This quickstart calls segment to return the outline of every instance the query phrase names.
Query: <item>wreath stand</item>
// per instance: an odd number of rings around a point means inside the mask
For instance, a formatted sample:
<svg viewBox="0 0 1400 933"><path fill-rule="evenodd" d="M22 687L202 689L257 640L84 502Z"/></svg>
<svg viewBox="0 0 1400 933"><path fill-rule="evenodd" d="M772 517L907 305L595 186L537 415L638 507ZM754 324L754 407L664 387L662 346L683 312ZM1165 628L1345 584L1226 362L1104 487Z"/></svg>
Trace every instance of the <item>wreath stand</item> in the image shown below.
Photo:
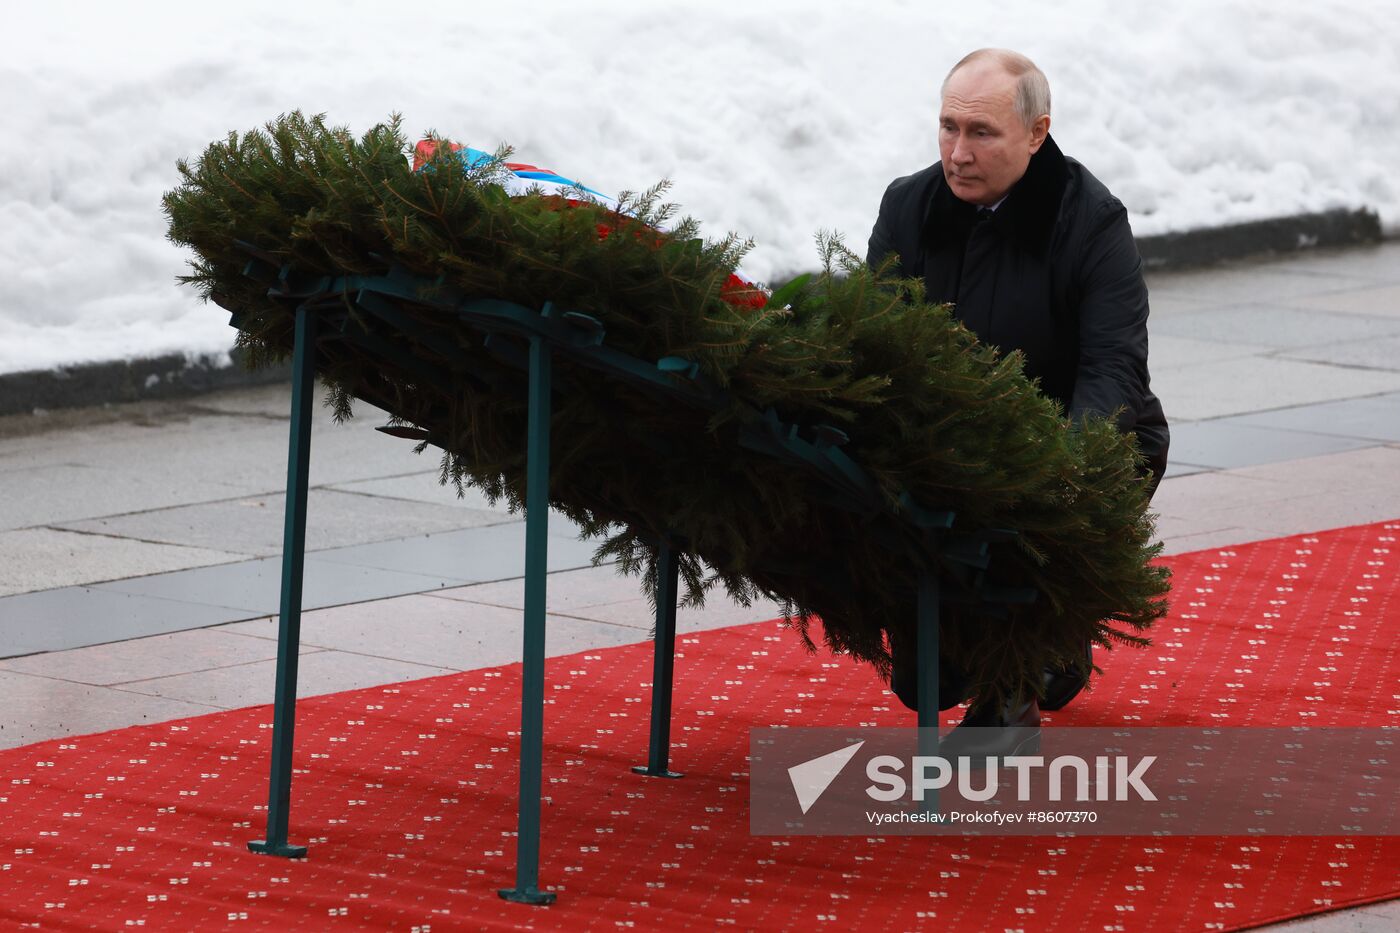
<svg viewBox="0 0 1400 933"><path fill-rule="evenodd" d="M243 274L269 285L268 295L295 315L291 412L271 763L265 838L247 843L252 852L291 858L305 858L308 848L288 842L304 561L312 398L318 345L342 344L386 369L445 384L454 374L415 351L422 346L450 360L455 347L405 308L459 320L483 334L485 345L499 361L527 372L528 395L525 584L516 885L498 892L505 900L536 905L553 903L556 895L539 887L547 541L552 362L559 355L680 403L718 409L728 396L707 381L693 362L675 356L648 362L606 347L604 324L590 315L560 310L548 303L538 310L503 301L460 296L438 281L419 279L396 268L381 276L307 276L248 244L239 244L251 257ZM952 512L924 510L904 493L897 513L888 508L869 476L840 449L847 437L835 427L819 426L806 434L769 409L742 431L741 446L821 478L827 501L870 516L884 513L924 534L936 559L920 572L916 600L919 754L938 754L939 604L951 600L977 602L988 610L1036 599L1035 589L984 585L990 542L1015 538L1016 532L999 528L954 535ZM650 733L647 763L631 770L647 777L679 778L669 760L679 553L686 547L683 530L655 537L658 580ZM435 442L431 432L411 427L385 427L390 435ZM214 296L239 328L245 313ZM390 411L387 399L359 396ZM923 805L936 810L937 796L929 795Z"/></svg>

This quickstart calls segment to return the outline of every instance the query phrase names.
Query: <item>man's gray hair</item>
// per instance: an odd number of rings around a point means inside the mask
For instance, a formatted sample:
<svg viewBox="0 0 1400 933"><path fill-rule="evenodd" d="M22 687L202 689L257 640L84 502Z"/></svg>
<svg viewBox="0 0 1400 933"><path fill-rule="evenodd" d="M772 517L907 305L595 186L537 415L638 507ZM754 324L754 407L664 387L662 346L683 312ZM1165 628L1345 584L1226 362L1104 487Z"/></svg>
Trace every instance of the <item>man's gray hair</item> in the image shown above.
<svg viewBox="0 0 1400 933"><path fill-rule="evenodd" d="M1031 126L1039 116L1050 114L1051 100L1049 84L1043 72L1025 55L1008 49L994 48L984 48L973 51L960 60L949 72L942 85L940 96L945 92L948 80L963 66L984 59L993 60L1017 81L1015 109L1027 127Z"/></svg>

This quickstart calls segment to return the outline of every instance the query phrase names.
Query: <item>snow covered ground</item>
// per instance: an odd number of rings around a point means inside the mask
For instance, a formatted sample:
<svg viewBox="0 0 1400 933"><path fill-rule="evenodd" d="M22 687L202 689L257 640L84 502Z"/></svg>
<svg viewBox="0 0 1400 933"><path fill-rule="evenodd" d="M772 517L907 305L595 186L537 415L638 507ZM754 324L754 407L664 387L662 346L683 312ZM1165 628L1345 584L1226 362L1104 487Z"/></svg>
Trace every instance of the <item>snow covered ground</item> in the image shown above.
<svg viewBox="0 0 1400 933"><path fill-rule="evenodd" d="M298 108L360 132L398 110L410 134L430 129L486 149L507 140L524 160L556 169L600 190L638 189L666 176L675 182L670 196L717 236L730 229L758 241L744 268L762 280L812 266L817 229L839 229L861 253L883 188L891 179L936 161L936 90L947 69L965 52L987 44L1014 47L1036 59L1052 81L1054 134L1066 152L1082 160L1128 204L1139 235L1336 207L1374 206L1388 233L1400 232L1400 4L1392 0L1179 0L1157 4L1083 0L951 4L871 0L860 4L713 0L690 2L385 4L364 2L47 2L6 5L0 44L0 373L172 352L221 354L232 344L225 314L173 283L186 258L165 240L160 196L177 182L176 159L197 156L208 142Z"/></svg>

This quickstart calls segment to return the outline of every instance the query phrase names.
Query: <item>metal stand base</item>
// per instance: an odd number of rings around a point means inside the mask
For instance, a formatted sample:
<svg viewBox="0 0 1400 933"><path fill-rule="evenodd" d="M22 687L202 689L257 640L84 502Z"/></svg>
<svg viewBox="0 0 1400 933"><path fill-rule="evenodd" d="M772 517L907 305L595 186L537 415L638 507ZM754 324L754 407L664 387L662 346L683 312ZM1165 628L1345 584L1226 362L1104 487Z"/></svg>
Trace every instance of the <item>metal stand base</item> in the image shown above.
<svg viewBox="0 0 1400 933"><path fill-rule="evenodd" d="M247 842L248 850L255 853L294 859L306 858L308 850L306 846L294 845L284 843L280 844L260 840Z"/></svg>
<svg viewBox="0 0 1400 933"><path fill-rule="evenodd" d="M552 892L543 892L534 887L522 888L499 889L498 894L502 899L512 902L540 906L552 904L556 899L556 894Z"/></svg>
<svg viewBox="0 0 1400 933"><path fill-rule="evenodd" d="M669 778L682 778L685 774L668 770L654 770L649 766L635 766L631 769L633 773L646 776Z"/></svg>

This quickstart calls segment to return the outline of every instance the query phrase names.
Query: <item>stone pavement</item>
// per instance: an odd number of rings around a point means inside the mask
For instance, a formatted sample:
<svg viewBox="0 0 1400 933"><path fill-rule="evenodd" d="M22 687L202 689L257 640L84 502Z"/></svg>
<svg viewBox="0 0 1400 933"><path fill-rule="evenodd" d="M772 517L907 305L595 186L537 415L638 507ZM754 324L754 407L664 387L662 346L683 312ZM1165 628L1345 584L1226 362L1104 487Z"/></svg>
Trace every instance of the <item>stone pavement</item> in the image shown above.
<svg viewBox="0 0 1400 933"><path fill-rule="evenodd" d="M0 418L0 688L8 701L0 715L0 747L271 701L289 389L270 385L177 401ZM1171 469L1154 502L1166 550L1177 552L1400 517L1400 242L1150 277L1153 384L1172 422ZM306 603L299 691L303 696L507 663L519 659L523 520L469 490L464 498L437 483L437 458L412 454L412 444L373 432L380 414L362 405L354 422L338 426L319 413L312 444ZM575 541L565 518L551 518L548 649L552 655L647 640L652 618L636 581L589 562L592 546ZM1283 924L1310 930L1380 930L1400 926L1400 909L1393 903ZM739 608L718 594L704 610L681 610L681 632L780 616L774 603Z"/></svg>

